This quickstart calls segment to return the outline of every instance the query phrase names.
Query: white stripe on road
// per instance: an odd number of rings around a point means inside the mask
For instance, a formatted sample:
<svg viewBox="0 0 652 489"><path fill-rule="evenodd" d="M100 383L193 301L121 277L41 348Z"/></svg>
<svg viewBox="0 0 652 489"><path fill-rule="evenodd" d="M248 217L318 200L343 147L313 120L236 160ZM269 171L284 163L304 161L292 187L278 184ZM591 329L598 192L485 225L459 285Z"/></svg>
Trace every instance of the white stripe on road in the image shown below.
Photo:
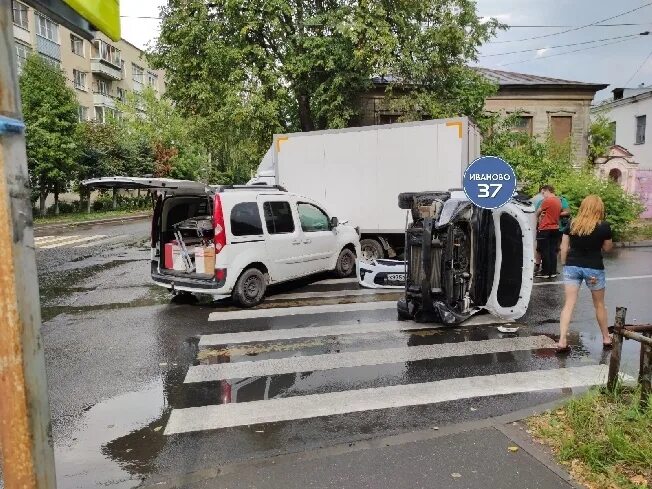
<svg viewBox="0 0 652 489"><path fill-rule="evenodd" d="M184 383L195 383L231 379L267 376L355 367L368 366L445 358L549 348L555 348L555 342L547 336L527 336L510 338L405 347L292 357L254 361L193 366L189 368Z"/></svg>
<svg viewBox="0 0 652 489"><path fill-rule="evenodd" d="M48 244L43 246L37 245L40 249L48 249L60 247L73 245L95 240L99 240L106 237L106 235L97 235L93 236L79 237L76 236L69 239L52 244Z"/></svg>
<svg viewBox="0 0 652 489"><path fill-rule="evenodd" d="M210 313L208 321L221 321L242 319L265 318L305 314L314 314L346 312L396 309L396 301L375 301L373 302L363 302L344 304L334 304L314 306L306 306L275 308L240 310L235 311L215 312Z"/></svg>
<svg viewBox="0 0 652 489"><path fill-rule="evenodd" d="M401 290L381 289L350 289L348 290L320 291L310 292L304 292L275 295L267 297L267 301L299 299L320 298L342 297L355 296L364 296L401 293Z"/></svg>
<svg viewBox="0 0 652 489"><path fill-rule="evenodd" d="M200 337L199 348L235 344L307 338L311 338L357 334L380 333L432 329L441 325L435 324L417 323L409 321L385 321L381 322L343 324L330 326L309 327L252 331L248 332L228 333L204 335ZM505 320L489 315L474 316L461 325L466 326L473 326L495 324L504 324Z"/></svg>
<svg viewBox="0 0 652 489"><path fill-rule="evenodd" d="M604 383L606 367L601 365L532 371L462 378L455 378L432 382L345 391L240 403L216 405L172 410L165 432L166 435L264 423L286 421L400 407L431 404L462 399L595 385Z"/></svg>
<svg viewBox="0 0 652 489"><path fill-rule="evenodd" d="M54 236L36 237L34 238L36 246L39 246L53 243L79 237L78 235L71 235L73 236L67 235L69 236Z"/></svg>
<svg viewBox="0 0 652 489"><path fill-rule="evenodd" d="M327 279L314 282L309 285L332 285L343 284L358 283L358 279L356 278L343 278L339 279Z"/></svg>
<svg viewBox="0 0 652 489"><path fill-rule="evenodd" d="M605 281L613 281L630 280L645 279L652 278L652 275L639 275L637 276L613 277L607 277ZM536 286L557 285L566 283L563 281L551 281L549 282L538 282L532 285Z"/></svg>

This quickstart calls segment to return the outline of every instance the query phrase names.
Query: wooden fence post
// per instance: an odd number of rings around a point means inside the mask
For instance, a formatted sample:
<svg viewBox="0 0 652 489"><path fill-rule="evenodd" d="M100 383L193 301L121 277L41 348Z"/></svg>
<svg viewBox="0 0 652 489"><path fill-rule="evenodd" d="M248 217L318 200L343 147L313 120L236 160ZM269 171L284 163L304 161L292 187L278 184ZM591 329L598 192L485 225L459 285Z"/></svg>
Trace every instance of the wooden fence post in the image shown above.
<svg viewBox="0 0 652 489"><path fill-rule="evenodd" d="M640 362L640 367L638 381L641 387L640 396L640 407L643 409L647 408L652 392L652 346L645 343L641 343ZM643 336L652 337L652 333L643 333Z"/></svg>
<svg viewBox="0 0 652 489"><path fill-rule="evenodd" d="M616 307L615 325L612 342L613 344L610 360L607 385L607 390L612 393L614 393L618 382L623 338L620 333L625 324L626 313L627 309L623 307Z"/></svg>

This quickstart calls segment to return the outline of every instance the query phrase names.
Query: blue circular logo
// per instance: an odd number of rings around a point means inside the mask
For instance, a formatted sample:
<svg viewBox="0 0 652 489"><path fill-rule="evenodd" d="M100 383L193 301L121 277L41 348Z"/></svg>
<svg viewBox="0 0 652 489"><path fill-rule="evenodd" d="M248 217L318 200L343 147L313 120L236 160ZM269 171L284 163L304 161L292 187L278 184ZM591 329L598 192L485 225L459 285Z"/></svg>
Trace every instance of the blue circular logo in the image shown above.
<svg viewBox="0 0 652 489"><path fill-rule="evenodd" d="M486 209L496 209L504 205L511 200L516 189L516 175L511 166L501 158L492 156L484 156L477 159L467 167L463 179L463 187L467 196L476 206Z"/></svg>

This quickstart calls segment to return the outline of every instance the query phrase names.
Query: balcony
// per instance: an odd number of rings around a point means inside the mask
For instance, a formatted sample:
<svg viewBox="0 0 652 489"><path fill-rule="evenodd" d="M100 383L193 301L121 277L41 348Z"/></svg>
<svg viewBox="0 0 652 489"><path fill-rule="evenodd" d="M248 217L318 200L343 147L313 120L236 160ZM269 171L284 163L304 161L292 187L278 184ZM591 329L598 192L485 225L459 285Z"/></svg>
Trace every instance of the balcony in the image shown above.
<svg viewBox="0 0 652 489"><path fill-rule="evenodd" d="M112 80L123 80L121 53L120 50L101 40L97 39L92 42L91 59L91 71L97 75Z"/></svg>
<svg viewBox="0 0 652 489"><path fill-rule="evenodd" d="M115 96L105 93L94 91L93 94L93 106L100 106L109 107L113 109L116 109Z"/></svg>

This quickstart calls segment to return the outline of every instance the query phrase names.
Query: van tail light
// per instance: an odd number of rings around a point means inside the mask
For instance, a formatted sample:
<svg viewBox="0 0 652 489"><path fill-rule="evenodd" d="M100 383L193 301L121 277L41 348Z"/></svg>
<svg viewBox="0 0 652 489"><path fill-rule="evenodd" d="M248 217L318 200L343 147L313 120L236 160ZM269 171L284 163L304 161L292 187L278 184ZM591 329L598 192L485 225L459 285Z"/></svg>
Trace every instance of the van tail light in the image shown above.
<svg viewBox="0 0 652 489"><path fill-rule="evenodd" d="M225 225L221 200L218 193L214 198L214 212L213 216L214 242L216 256L223 249L226 244L226 234Z"/></svg>

